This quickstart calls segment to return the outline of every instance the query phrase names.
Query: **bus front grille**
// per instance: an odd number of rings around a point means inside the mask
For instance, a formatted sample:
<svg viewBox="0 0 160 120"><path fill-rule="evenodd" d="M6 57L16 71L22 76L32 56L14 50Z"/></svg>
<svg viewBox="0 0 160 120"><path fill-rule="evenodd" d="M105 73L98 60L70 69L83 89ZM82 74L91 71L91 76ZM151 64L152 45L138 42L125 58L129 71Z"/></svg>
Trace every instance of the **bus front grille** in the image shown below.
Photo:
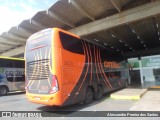
<svg viewBox="0 0 160 120"><path fill-rule="evenodd" d="M49 77L49 72L50 74L49 70L50 62L49 64L49 59L41 59L43 60L32 61L27 63L27 75L29 80L39 80L48 79Z"/></svg>

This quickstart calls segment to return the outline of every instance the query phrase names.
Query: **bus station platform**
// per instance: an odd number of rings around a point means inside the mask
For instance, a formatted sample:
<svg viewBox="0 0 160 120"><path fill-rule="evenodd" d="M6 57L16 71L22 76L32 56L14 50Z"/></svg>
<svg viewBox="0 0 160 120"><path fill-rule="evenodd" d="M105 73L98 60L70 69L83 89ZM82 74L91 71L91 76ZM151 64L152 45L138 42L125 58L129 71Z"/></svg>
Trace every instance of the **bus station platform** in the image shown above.
<svg viewBox="0 0 160 120"><path fill-rule="evenodd" d="M148 89L147 93L145 93L145 95L138 101L129 109L132 111L160 111L160 97L159 92L160 94L160 88L159 90L157 89Z"/></svg>
<svg viewBox="0 0 160 120"><path fill-rule="evenodd" d="M139 89L131 88L125 88L127 89L123 89L117 92L111 94L110 97L110 98L115 99L122 99L135 100L139 100L147 91L147 89L141 89L137 88Z"/></svg>

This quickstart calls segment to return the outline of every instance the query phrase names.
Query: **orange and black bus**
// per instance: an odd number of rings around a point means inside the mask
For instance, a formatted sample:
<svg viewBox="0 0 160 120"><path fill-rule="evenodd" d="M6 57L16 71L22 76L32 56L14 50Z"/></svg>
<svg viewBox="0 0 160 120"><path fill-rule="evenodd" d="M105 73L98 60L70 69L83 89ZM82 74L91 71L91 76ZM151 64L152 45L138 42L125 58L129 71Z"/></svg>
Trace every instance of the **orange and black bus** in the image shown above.
<svg viewBox="0 0 160 120"><path fill-rule="evenodd" d="M79 102L90 103L93 99L97 100L101 99L104 93L123 87L127 85L129 76L127 67L122 55L118 54L115 52L104 48L98 45L92 43L71 33L58 28L49 29L43 30L34 34L27 40L26 45L25 55L26 77L26 95L28 100L32 102L52 106L64 106L77 103Z"/></svg>

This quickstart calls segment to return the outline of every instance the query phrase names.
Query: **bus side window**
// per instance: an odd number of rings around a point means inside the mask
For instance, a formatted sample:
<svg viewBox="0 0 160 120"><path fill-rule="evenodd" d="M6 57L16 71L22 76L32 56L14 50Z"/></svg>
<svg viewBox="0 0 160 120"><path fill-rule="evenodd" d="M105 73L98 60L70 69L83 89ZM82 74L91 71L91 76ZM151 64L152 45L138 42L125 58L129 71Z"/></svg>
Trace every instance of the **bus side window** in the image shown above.
<svg viewBox="0 0 160 120"><path fill-rule="evenodd" d="M16 68L24 68L25 66L25 62L23 61L18 60L14 60L13 63L13 67Z"/></svg>
<svg viewBox="0 0 160 120"><path fill-rule="evenodd" d="M12 60L4 59L0 59L0 67L8 67L12 68L13 66L13 61Z"/></svg>
<svg viewBox="0 0 160 120"><path fill-rule="evenodd" d="M18 60L14 60L14 62L13 66L16 70L17 68L17 73L15 75L15 79L14 77L15 82L21 82L25 81L25 77L24 72L25 62L23 61ZM23 69L23 70L22 71L22 69Z"/></svg>
<svg viewBox="0 0 160 120"><path fill-rule="evenodd" d="M1 66L3 68L3 72L0 73L4 75L2 76L6 76L4 77L8 80L6 81L13 82L13 78L11 77L12 75L13 64L13 60L7 59L0 59L0 68Z"/></svg>
<svg viewBox="0 0 160 120"><path fill-rule="evenodd" d="M70 35L66 34L62 32L59 32L61 43L64 49L71 52L79 54L82 54L83 56L84 52L82 44L81 39L79 39Z"/></svg>

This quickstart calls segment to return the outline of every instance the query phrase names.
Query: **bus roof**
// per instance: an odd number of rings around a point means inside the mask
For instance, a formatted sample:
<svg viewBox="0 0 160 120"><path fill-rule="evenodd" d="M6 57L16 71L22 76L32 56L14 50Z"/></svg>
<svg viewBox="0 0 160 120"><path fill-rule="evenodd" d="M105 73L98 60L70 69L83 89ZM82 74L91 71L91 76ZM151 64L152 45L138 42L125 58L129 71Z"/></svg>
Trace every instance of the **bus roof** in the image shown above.
<svg viewBox="0 0 160 120"><path fill-rule="evenodd" d="M54 27L56 28L52 28L53 30L60 31L64 33L68 34L77 38L81 38L77 35L72 33L59 28L58 28Z"/></svg>
<svg viewBox="0 0 160 120"><path fill-rule="evenodd" d="M25 59L20 58L8 57L4 56L0 56L0 59L6 59L15 60L19 60L24 61Z"/></svg>

